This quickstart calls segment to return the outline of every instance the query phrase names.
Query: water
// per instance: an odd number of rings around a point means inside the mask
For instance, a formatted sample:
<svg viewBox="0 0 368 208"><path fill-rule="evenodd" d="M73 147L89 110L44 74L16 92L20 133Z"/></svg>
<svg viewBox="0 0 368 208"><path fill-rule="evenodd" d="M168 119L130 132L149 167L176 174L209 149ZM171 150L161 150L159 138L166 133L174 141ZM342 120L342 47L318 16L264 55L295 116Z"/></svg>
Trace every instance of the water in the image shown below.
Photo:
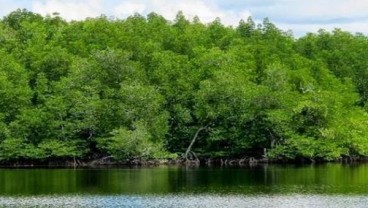
<svg viewBox="0 0 368 208"><path fill-rule="evenodd" d="M331 164L322 165L305 165L301 166L285 165L267 165L248 168L222 168L218 167L210 168L163 167L149 168L91 169L0 169L0 207L212 207L349 207L368 207L368 164L351 165Z"/></svg>
<svg viewBox="0 0 368 208"><path fill-rule="evenodd" d="M312 195L268 196L264 195L258 196L249 196L231 195L227 196L211 195L188 195L166 195L164 196L72 196L61 196L27 197L13 198L9 197L5 198L0 198L0 203L5 207L92 207L155 207L159 208L166 207L198 207L219 208L224 207L235 208L239 207L243 208L246 207L252 208L257 207L283 207L287 208L294 207L361 207L367 207L368 203L367 197L361 196L328 196Z"/></svg>

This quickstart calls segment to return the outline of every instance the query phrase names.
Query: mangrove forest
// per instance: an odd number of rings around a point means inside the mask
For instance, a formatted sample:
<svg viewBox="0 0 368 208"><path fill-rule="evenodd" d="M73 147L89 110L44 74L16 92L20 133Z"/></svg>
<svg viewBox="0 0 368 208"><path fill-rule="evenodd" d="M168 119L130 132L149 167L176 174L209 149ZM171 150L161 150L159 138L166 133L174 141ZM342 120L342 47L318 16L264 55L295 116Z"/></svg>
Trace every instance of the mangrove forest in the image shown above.
<svg viewBox="0 0 368 208"><path fill-rule="evenodd" d="M251 17L235 26L224 25L219 18L205 25L199 18L188 19L180 11L174 20L168 20L155 12L144 16L138 14L122 19L104 16L77 21L66 21L57 14L44 16L25 10L17 10L0 19L0 163L10 163L18 161L88 161L110 157L118 161L127 160L215 158L241 158L250 157L274 160L296 160L300 159L329 161L344 158L363 158L368 156L368 37L360 33L353 34L339 29L328 31L322 29L296 38L291 31L282 31L266 17L261 24L254 21Z"/></svg>

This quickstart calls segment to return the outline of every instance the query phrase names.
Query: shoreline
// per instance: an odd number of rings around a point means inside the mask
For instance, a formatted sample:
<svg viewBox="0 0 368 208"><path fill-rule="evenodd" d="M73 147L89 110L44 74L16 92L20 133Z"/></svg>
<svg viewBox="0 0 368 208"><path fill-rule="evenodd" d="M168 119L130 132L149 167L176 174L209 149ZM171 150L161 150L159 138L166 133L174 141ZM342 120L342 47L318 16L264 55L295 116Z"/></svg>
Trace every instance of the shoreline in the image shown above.
<svg viewBox="0 0 368 208"><path fill-rule="evenodd" d="M174 165L181 166L204 167L249 167L266 164L289 164L293 165L308 164L315 164L338 163L346 164L363 163L368 163L368 157L352 158L342 158L335 160L328 161L323 159L315 160L305 158L289 160L282 159L278 160L271 160L264 158L258 159L252 157L248 158L207 158L194 160L176 159L149 159L145 160L139 159L114 161L116 160L102 160L100 159L88 161L82 160L64 160L36 161L16 161L0 162L0 168L38 168L42 167L47 168L102 168L125 167L146 167L167 166Z"/></svg>

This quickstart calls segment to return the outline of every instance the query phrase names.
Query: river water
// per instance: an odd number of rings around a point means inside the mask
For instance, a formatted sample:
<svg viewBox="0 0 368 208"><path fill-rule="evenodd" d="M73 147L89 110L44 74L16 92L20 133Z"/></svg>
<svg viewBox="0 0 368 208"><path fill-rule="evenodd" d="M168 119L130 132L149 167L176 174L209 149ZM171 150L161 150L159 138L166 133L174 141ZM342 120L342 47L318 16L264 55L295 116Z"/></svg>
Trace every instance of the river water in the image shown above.
<svg viewBox="0 0 368 208"><path fill-rule="evenodd" d="M352 165L336 164L323 164L321 165L263 165L252 167L181 167L173 166L169 167L139 168L89 169L0 169L0 207L212 207L349 207L368 207L368 164L356 164Z"/></svg>

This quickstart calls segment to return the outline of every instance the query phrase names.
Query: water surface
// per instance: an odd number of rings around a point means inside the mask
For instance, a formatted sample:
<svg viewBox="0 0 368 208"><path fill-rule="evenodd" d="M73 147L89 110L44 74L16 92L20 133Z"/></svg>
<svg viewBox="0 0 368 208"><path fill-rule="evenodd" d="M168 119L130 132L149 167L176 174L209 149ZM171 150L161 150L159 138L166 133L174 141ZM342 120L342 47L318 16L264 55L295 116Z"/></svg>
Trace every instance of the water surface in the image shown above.
<svg viewBox="0 0 368 208"><path fill-rule="evenodd" d="M364 207L368 206L368 164L345 165L339 164L324 164L322 165L268 165L238 168L234 167L211 167L192 168L186 167L126 168L104 169L0 169L0 205L7 206L32 207L36 206L45 207L51 206L68 207L113 207L117 206L122 207L219 207L227 206L236 207L296 207L304 206L311 207Z"/></svg>

